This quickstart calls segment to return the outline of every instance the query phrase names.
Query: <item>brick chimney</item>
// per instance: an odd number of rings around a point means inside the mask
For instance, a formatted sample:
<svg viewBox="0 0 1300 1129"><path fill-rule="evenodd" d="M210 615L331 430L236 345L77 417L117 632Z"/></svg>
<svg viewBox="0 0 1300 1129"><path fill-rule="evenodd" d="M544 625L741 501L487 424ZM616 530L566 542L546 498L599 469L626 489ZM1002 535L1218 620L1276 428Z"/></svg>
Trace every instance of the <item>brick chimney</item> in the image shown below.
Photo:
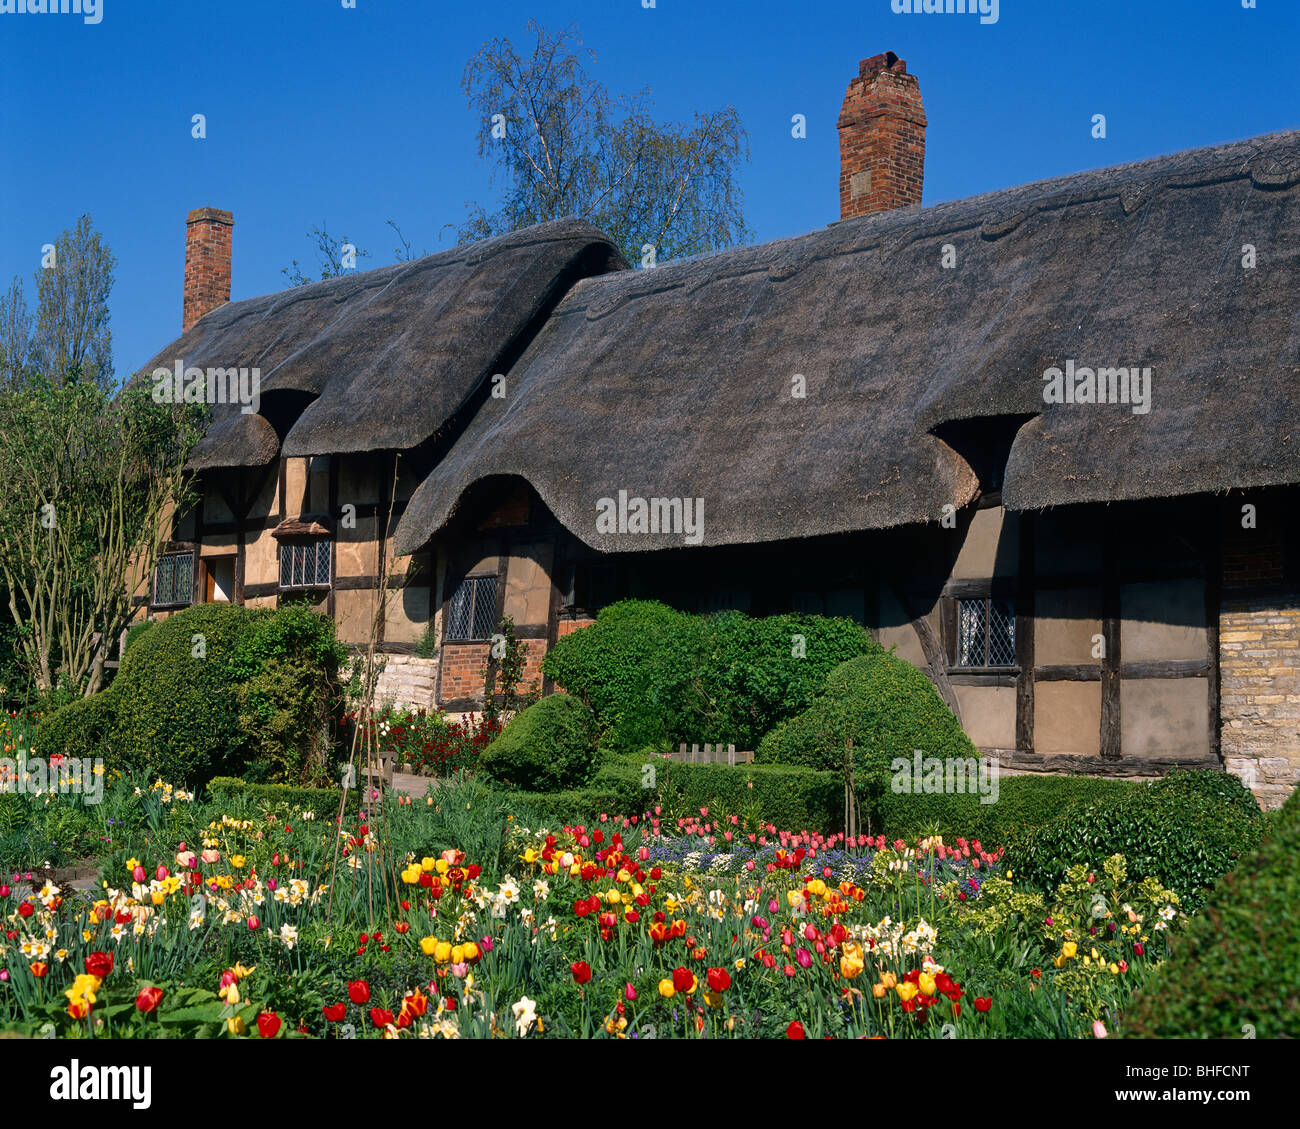
<svg viewBox="0 0 1300 1129"><path fill-rule="evenodd" d="M921 203L923 181L926 119L916 77L907 73L906 63L890 51L862 61L859 74L849 84L838 121L841 161L840 192L841 220Z"/></svg>
<svg viewBox="0 0 1300 1129"><path fill-rule="evenodd" d="M233 216L231 212L211 207L204 207L188 212L187 221L182 332L188 331L203 315L230 301Z"/></svg>

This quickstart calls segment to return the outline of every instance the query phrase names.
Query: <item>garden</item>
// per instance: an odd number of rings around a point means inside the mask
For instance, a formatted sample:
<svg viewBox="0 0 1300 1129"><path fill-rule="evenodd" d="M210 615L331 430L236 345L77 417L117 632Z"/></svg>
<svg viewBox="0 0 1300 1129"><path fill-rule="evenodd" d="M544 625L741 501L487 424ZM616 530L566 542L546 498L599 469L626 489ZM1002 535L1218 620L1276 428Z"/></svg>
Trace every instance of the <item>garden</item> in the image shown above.
<svg viewBox="0 0 1300 1129"><path fill-rule="evenodd" d="M1178 769L1151 783L1064 776L1004 776L993 804L972 793L898 791L890 775L896 758L978 756L925 677L849 621L810 616L687 615L657 604L625 600L551 648L543 669L562 690L536 700L520 693L507 658L482 716L455 718L376 705L329 621L300 607L265 611L202 604L138 632L109 688L58 709L9 716L2 726L16 778L0 795L0 1032L67 1038L403 1039L1008 1038L1238 1037L1244 1024L1262 1038L1300 1034L1300 942L1291 923L1300 805L1266 816L1234 775ZM425 770L416 788L338 787L369 749ZM94 765L96 789L32 789L23 766L37 758ZM753 764L688 764L666 756L682 742L730 742L755 753Z"/></svg>

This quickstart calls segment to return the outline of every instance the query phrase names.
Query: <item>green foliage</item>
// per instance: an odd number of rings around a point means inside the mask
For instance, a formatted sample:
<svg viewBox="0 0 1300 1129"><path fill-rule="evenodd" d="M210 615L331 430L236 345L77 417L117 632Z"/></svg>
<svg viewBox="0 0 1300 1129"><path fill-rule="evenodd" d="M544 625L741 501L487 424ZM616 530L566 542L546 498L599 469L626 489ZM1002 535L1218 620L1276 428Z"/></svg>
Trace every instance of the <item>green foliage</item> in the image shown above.
<svg viewBox="0 0 1300 1129"><path fill-rule="evenodd" d="M520 697L518 690L525 672L527 649L518 637L512 617L505 616L500 626L501 638L500 643L502 654L498 659L491 650L483 671L484 684L493 688L485 695L484 720L489 726L497 726L503 716L510 716L523 706L531 705L538 697L536 691L530 691Z"/></svg>
<svg viewBox="0 0 1300 1129"><path fill-rule="evenodd" d="M583 784L592 777L596 763L596 719L589 708L568 694L559 693L550 695L519 713L483 753L480 763L489 776L500 783L530 791L551 791Z"/></svg>
<svg viewBox="0 0 1300 1129"><path fill-rule="evenodd" d="M235 692L248 769L264 780L303 785L322 783L331 778L330 749L330 723L341 696L340 673L348 652L338 641L333 620L300 603L281 606L273 615L259 617L238 648L231 667L238 684Z"/></svg>
<svg viewBox="0 0 1300 1129"><path fill-rule="evenodd" d="M956 835L981 842L986 849L998 848L1025 830L1043 826L1074 806L1108 798L1118 798L1134 792L1139 786L1129 782L1096 777L1023 775L1002 777L998 783L997 802L983 805L979 794L896 793L887 788L882 791L864 791L864 815L869 813L871 833L884 833L887 839L911 839L935 831L950 838Z"/></svg>
<svg viewBox="0 0 1300 1129"><path fill-rule="evenodd" d="M248 801L255 807L279 811L289 811L296 808L314 812L317 818L334 818L338 811L342 789L306 787L278 784L252 783L233 777L215 777L206 785L212 802L226 810L240 810L242 801ZM358 790L350 789L348 797L348 810L353 811L357 806Z"/></svg>
<svg viewBox="0 0 1300 1129"><path fill-rule="evenodd" d="M77 699L55 711L43 720L35 735L35 754L46 758L55 755L73 758L105 756L111 758L110 738L115 724L115 698L106 691L87 698Z"/></svg>
<svg viewBox="0 0 1300 1129"><path fill-rule="evenodd" d="M1296 908L1300 903L1300 871L1294 862L1300 851L1300 791L1292 794L1262 845L1220 880L1201 913L1171 943L1172 957L1139 991L1124 1016L1123 1035L1150 1038L1241 1038L1248 1023L1259 1039L1300 1036L1300 929Z"/></svg>
<svg viewBox="0 0 1300 1129"><path fill-rule="evenodd" d="M154 621L150 620L144 620L132 624L127 631L124 648L124 653L129 652L132 647L139 639L142 634L154 625Z"/></svg>
<svg viewBox="0 0 1300 1129"><path fill-rule="evenodd" d="M508 39L498 38L484 44L464 69L463 88L482 126L478 153L491 160L507 188L500 209L491 214L477 204L459 233L462 240L486 238L545 221L569 217L583 217L611 236L630 262L641 262L644 243L656 247L659 261L724 248L747 240L741 193L735 178L740 162L748 159L747 136L734 105L696 116L691 126L653 121L648 90L616 99L584 69L577 29L551 34L533 22L528 27L537 39L530 53L522 56ZM495 129L504 117L504 132Z"/></svg>
<svg viewBox="0 0 1300 1129"><path fill-rule="evenodd" d="M860 794L872 802L887 790L890 764L897 757L912 763L914 751L919 749L926 757L975 758L980 755L924 674L911 664L873 644L869 653L839 665L826 679L825 688L807 710L771 730L754 753L757 762L798 765L842 774L848 740L852 738L855 782Z"/></svg>
<svg viewBox="0 0 1300 1129"><path fill-rule="evenodd" d="M1206 893L1243 853L1251 850L1259 843L1266 822L1253 798L1236 777L1225 773L1175 770L1148 787L1075 806L1047 825L1014 836L1007 845L1008 863L1017 877L1040 889L1050 890L1074 863L1097 868L1112 853L1124 854L1134 879L1153 877L1176 891L1189 911L1198 909Z"/></svg>
<svg viewBox="0 0 1300 1129"><path fill-rule="evenodd" d="M664 748L679 742L735 743L741 749L752 748L772 726L808 706L830 671L847 659L869 653L877 645L851 620L802 615L753 618L734 611L704 617L685 614L653 601L624 600L602 610L595 623L561 639L543 660L543 672L591 707L600 721L603 744L624 753L650 746Z"/></svg>
<svg viewBox="0 0 1300 1129"><path fill-rule="evenodd" d="M337 692L339 666L344 657L331 621L297 605L272 611L214 603L194 606L165 619L138 637L109 690L47 716L37 735L37 749L77 756L108 753L115 764L137 765L170 782L200 785L216 775L250 773L259 779L305 784L327 779L328 720Z"/></svg>

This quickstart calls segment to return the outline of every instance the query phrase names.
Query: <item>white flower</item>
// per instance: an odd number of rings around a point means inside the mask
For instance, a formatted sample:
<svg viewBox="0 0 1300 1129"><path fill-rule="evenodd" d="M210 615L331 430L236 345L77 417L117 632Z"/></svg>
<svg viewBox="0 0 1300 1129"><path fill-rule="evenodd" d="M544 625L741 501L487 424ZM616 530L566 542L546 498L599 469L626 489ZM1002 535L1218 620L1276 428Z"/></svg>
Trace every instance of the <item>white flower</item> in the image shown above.
<svg viewBox="0 0 1300 1129"><path fill-rule="evenodd" d="M524 996L519 1001L512 1005L512 1011L519 1036L523 1038L536 1022L536 1001Z"/></svg>
<svg viewBox="0 0 1300 1129"><path fill-rule="evenodd" d="M507 875L500 884L498 896L504 904L509 905L518 901L519 895L519 888L513 877Z"/></svg>
<svg viewBox="0 0 1300 1129"><path fill-rule="evenodd" d="M534 899L539 902L544 901L549 897L550 889L549 885L544 879L539 879L534 882L533 889Z"/></svg>
<svg viewBox="0 0 1300 1129"><path fill-rule="evenodd" d="M279 936L286 949L292 950L297 942L298 938L298 931L296 927L287 923L283 923L279 932Z"/></svg>

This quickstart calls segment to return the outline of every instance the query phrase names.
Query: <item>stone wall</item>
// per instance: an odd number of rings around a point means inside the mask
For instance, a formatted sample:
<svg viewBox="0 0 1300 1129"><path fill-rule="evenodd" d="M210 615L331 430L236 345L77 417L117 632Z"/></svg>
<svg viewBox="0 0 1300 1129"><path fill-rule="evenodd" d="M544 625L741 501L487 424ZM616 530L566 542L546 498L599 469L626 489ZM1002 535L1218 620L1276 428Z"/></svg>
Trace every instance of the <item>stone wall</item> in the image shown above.
<svg viewBox="0 0 1300 1129"><path fill-rule="evenodd" d="M406 655L389 654L385 656L385 664L376 682L376 705L391 704L398 708L434 710L435 706L435 694L438 666L438 658L423 658Z"/></svg>
<svg viewBox="0 0 1300 1129"><path fill-rule="evenodd" d="M1240 776L1267 810L1279 807L1300 781L1300 593L1284 599L1276 596L1235 597L1224 592L1219 624L1221 749L1225 769Z"/></svg>

